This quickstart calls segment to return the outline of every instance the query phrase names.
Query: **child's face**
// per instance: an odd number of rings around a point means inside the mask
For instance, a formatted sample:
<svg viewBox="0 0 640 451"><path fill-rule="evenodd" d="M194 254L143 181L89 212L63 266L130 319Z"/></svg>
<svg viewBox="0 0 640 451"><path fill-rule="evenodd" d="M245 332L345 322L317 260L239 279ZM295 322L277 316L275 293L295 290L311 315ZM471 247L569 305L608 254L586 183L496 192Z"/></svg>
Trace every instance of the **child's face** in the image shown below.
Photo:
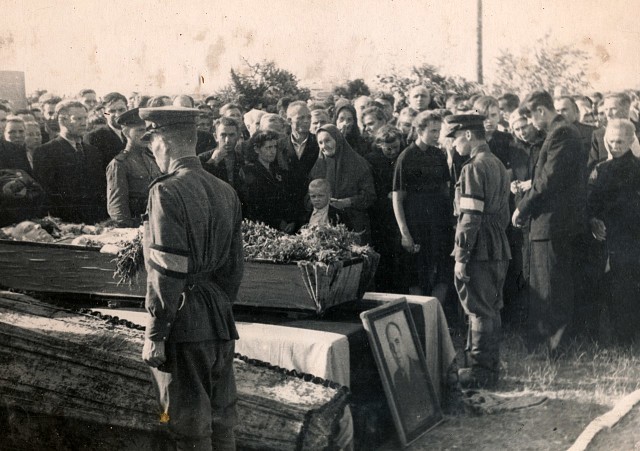
<svg viewBox="0 0 640 451"><path fill-rule="evenodd" d="M318 210L324 208L328 204L330 199L329 195L326 190L315 188L309 188L309 195L312 206L313 205L314 209Z"/></svg>

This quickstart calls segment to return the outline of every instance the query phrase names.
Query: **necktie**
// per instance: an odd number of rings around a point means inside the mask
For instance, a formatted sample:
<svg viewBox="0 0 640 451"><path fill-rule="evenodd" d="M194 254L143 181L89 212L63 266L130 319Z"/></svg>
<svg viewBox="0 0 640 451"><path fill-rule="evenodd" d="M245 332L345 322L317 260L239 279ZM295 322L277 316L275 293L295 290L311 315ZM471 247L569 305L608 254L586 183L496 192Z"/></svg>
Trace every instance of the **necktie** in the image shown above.
<svg viewBox="0 0 640 451"><path fill-rule="evenodd" d="M81 141L77 141L76 144L76 150L74 153L75 160L77 165L82 166L84 162L84 152L83 145Z"/></svg>

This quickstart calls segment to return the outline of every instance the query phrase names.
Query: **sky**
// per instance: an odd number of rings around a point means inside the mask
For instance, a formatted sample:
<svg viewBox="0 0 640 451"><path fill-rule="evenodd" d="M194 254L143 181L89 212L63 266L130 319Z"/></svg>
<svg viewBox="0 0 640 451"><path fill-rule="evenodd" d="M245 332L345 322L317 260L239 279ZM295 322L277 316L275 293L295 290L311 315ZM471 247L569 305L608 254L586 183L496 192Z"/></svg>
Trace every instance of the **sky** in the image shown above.
<svg viewBox="0 0 640 451"><path fill-rule="evenodd" d="M116 90L127 94L134 90L149 94L210 93L229 82L229 69L242 67L242 58L249 61L272 60L297 76L303 86L331 86L347 79L362 78L372 85L378 74L389 73L393 67L401 70L424 63L435 65L444 73L475 80L476 67L475 46L476 0L369 0L365 1L323 0L184 0L180 1L158 0L0 0L0 70L25 71L27 93L42 88L60 94L73 94L86 87L94 88L99 95ZM552 43L573 45L594 55L588 76L594 88L603 91L640 87L640 25L640 0L483 0L485 82L490 82L496 57L503 48L519 54L548 32Z"/></svg>

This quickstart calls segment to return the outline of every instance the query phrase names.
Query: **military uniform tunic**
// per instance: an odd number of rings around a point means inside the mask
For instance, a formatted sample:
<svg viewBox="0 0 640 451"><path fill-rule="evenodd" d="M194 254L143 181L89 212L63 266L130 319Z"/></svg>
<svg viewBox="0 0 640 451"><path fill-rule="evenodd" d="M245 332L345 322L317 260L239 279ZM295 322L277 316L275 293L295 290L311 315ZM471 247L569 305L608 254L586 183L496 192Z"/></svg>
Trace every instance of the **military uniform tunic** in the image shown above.
<svg viewBox="0 0 640 451"><path fill-rule="evenodd" d="M499 348L501 328L500 310L503 306L503 287L511 255L509 243L505 232L510 220L509 198L510 190L510 180L506 169L497 157L492 153L487 145L483 144L472 150L472 156L462 168L455 195L455 208L458 218L453 256L457 262L466 263L466 271L471 280L464 282L456 277L455 283L462 305L469 318L469 334L467 346L472 368L491 373L497 374L499 366Z"/></svg>
<svg viewBox="0 0 640 451"><path fill-rule="evenodd" d="M234 340L238 338L231 307L237 295L243 272L243 257L240 201L232 187L204 170L195 155L172 161L167 175L157 178L149 190L148 220L145 224L144 248L147 273L146 308L150 315L145 334L151 341L165 341L166 362L152 370L160 404L170 431L179 443L188 444L189 449L211 449L212 437L228 436L218 430L230 431L235 421L236 390L233 369Z"/></svg>
<svg viewBox="0 0 640 451"><path fill-rule="evenodd" d="M456 190L455 206L458 219L455 242L454 255L456 262L509 260L511 256L505 230L510 221L509 199L510 187L510 181L504 165L494 156L486 145L482 145L477 148L477 153L463 166Z"/></svg>
<svg viewBox="0 0 640 451"><path fill-rule="evenodd" d="M126 150L119 153L109 164L106 171L107 181L107 207L109 215L120 227L134 227L140 225L141 219L146 210L150 183L162 174L153 157L146 150L137 149L135 150Z"/></svg>
<svg viewBox="0 0 640 451"><path fill-rule="evenodd" d="M159 178L151 185L149 193L148 220L145 224L145 257L148 287L146 303L151 319L145 334L150 340L189 341L199 341L215 339L229 340L238 338L231 309L237 295L243 271L243 254L241 228L242 217L238 196L230 186L206 172L196 157L184 157L169 168L169 174Z"/></svg>

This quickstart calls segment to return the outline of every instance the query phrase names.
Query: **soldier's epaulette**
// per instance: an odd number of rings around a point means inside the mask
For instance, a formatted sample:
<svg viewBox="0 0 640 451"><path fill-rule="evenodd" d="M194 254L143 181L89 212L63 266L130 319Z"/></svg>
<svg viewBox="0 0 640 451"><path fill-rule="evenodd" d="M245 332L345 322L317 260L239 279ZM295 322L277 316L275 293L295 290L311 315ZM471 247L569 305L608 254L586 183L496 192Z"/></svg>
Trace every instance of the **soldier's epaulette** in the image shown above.
<svg viewBox="0 0 640 451"><path fill-rule="evenodd" d="M155 179L149 184L148 189L150 189L156 184L160 182L169 178L175 174L175 172L171 172L173 173L165 174L160 176Z"/></svg>

